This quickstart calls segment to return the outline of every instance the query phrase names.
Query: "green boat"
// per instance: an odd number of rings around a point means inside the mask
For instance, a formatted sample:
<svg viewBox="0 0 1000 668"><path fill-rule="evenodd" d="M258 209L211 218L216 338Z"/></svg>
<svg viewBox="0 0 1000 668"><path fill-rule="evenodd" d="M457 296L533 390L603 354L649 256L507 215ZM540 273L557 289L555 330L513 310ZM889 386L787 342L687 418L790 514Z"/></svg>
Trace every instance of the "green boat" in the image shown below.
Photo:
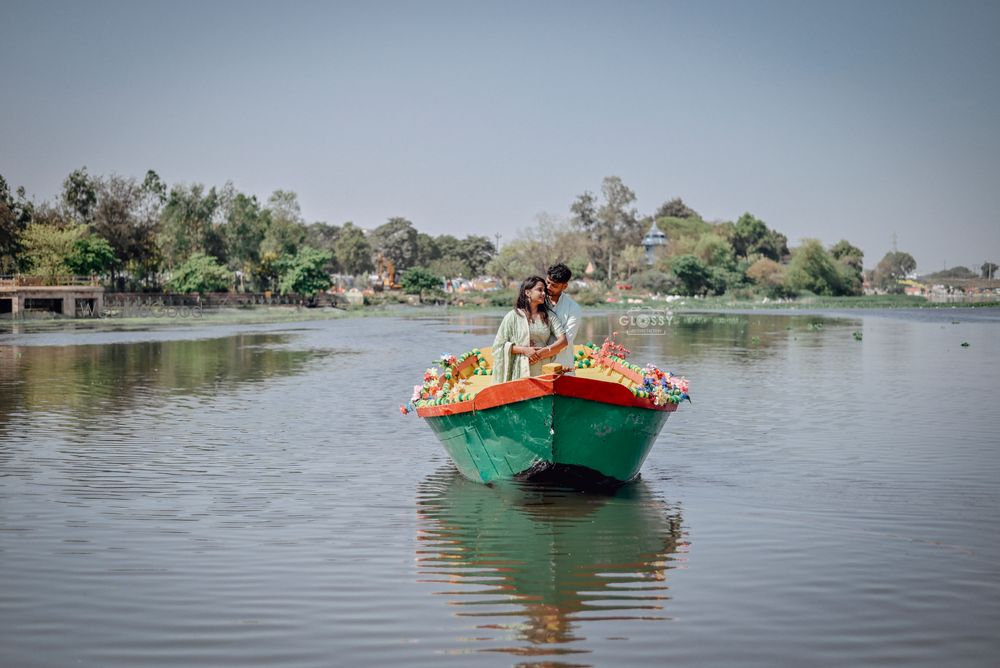
<svg viewBox="0 0 1000 668"><path fill-rule="evenodd" d="M421 399L416 402L416 412L432 428L463 477L486 484L499 480L542 480L578 486L617 485L636 478L660 431L684 394L670 383L671 376L651 367L641 369L618 358L602 358L596 346L576 346L577 369L575 375L565 373L558 363L544 366L546 374L493 385L490 381L491 357L488 350L474 350L459 358L443 358L444 373L437 377L429 369ZM649 369L658 374L659 391L650 391Z"/></svg>

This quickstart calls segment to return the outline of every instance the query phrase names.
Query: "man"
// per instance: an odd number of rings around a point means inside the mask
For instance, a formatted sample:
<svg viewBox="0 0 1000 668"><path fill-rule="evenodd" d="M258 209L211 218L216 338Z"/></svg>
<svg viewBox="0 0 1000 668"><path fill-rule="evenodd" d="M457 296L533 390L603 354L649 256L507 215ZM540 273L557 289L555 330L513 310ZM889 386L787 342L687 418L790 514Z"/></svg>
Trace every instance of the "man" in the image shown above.
<svg viewBox="0 0 1000 668"><path fill-rule="evenodd" d="M547 295L546 305L550 313L554 313L561 320L567 339L567 345L559 351L552 361L559 363L571 373L575 371L574 348L574 342L582 317L582 309L572 297L565 293L572 275L571 270L564 264L560 263L549 267L547 271L546 281Z"/></svg>

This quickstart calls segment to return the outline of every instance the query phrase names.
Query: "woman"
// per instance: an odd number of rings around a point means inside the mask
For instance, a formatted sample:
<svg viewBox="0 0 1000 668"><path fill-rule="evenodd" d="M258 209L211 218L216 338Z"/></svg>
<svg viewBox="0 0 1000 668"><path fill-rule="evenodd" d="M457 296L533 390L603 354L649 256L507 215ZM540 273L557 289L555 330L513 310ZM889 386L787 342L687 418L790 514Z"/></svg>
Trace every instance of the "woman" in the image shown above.
<svg viewBox="0 0 1000 668"><path fill-rule="evenodd" d="M543 361L554 356L568 344L560 319L549 314L545 306L546 290L545 280L538 276L531 276L521 284L514 309L506 314L499 328L492 348L493 356L493 383L500 383L541 374Z"/></svg>

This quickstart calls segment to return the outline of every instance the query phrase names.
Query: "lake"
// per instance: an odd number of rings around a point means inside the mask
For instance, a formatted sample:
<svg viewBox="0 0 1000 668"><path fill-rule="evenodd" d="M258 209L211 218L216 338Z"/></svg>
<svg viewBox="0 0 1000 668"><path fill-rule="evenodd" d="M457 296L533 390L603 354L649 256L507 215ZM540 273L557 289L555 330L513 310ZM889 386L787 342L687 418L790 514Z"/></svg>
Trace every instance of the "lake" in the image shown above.
<svg viewBox="0 0 1000 668"><path fill-rule="evenodd" d="M293 324L133 329L83 325L24 334L0 329L0 665L7 666L516 666L898 666L993 666L1000 651L1000 310L857 311L857 313L676 313L640 333L619 314L589 314L577 342L601 341L614 329L637 363L652 362L690 379L692 399L669 418L637 481L608 496L518 483L484 487L459 478L427 425L397 410L436 357L490 344L501 314L344 319Z"/></svg>

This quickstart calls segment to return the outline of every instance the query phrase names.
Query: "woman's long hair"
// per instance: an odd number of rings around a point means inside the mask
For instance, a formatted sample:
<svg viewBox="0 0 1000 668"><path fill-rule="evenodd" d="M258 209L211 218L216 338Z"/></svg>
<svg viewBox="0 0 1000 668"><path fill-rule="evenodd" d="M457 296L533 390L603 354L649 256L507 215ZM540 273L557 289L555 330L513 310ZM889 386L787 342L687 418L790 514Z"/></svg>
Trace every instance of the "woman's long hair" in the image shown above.
<svg viewBox="0 0 1000 668"><path fill-rule="evenodd" d="M516 303L516 308L521 311L527 316L530 316L530 301L526 293L538 283L545 285L545 279L539 276L531 276L523 281L520 287ZM544 322L548 323L548 313L544 300L538 307L538 312L541 316Z"/></svg>

